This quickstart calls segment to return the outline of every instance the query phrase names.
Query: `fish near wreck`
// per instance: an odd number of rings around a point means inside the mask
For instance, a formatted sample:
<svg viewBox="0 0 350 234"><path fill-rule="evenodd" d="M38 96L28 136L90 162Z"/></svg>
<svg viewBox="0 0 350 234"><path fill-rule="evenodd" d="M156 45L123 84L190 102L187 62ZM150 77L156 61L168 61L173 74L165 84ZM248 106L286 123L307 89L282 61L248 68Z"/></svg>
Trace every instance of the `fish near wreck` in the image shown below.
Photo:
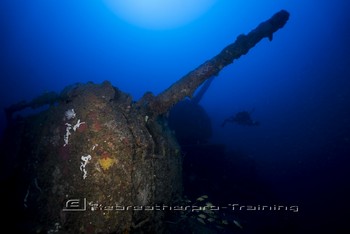
<svg viewBox="0 0 350 234"><path fill-rule="evenodd" d="M163 233L166 228L165 216L170 207L182 196L182 161L179 144L166 125L163 116L174 105L186 97L190 97L204 81L217 74L226 66L245 54L263 38L269 38L288 21L289 12L282 10L263 23L246 35L239 35L234 43L230 44L217 55L186 75L157 96L147 93L137 102L107 81L100 84L88 83L71 85L64 89L60 94L41 96L40 101L22 102L9 107L5 110L9 123L2 142L2 154L16 160L13 169L15 176L10 178L10 183L16 186L16 195L11 199L18 204L23 204L17 211L15 219L19 222L32 223L30 232L99 233ZM14 113L26 107L35 107L46 104L51 104L48 109L31 116L19 118L13 118ZM46 102L43 97L48 97Z"/></svg>

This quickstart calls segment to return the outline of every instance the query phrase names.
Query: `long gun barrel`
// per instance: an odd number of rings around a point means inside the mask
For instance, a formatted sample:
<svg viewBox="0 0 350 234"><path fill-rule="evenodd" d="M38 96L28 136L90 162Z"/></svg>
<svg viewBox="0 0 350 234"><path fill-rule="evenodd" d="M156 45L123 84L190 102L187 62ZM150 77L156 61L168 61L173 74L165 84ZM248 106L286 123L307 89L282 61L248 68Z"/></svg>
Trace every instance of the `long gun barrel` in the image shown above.
<svg viewBox="0 0 350 234"><path fill-rule="evenodd" d="M224 67L232 63L236 59L244 55L260 41L266 37L271 41L274 33L285 25L289 18L289 12L282 10L273 15L271 18L266 21L261 23L254 29L246 35L242 34L238 36L235 42L226 47L217 55L204 63L183 77L157 96L150 95L150 93L145 94L143 98L139 102L146 105L149 113L156 115L162 114L168 111L173 105L187 97L191 97L195 91L203 82L212 77L217 75Z"/></svg>

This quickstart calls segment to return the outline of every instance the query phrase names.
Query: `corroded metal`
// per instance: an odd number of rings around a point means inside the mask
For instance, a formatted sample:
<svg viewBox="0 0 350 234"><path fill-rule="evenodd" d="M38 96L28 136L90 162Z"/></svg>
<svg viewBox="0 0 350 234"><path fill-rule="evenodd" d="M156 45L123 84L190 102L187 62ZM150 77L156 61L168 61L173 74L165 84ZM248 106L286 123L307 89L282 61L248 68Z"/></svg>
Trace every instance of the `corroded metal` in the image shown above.
<svg viewBox="0 0 350 234"><path fill-rule="evenodd" d="M21 102L6 109L7 116L10 121L4 137L2 153L15 161L14 170L16 174L9 183L17 185L16 199L20 198L24 206L19 210L19 217L32 224L29 231L33 233L138 233L164 233L166 211L182 197L182 159L178 143L165 122L162 115L183 98L189 96L207 79L218 74L221 69L244 54L264 37L272 38L272 34L284 25L290 15L285 11L281 11L246 35L239 35L235 43L226 47L221 53L188 74L156 97L148 93L136 104L130 96L117 89L107 81L100 84L89 83L67 86L60 94L50 93L39 97L30 102ZM45 104L50 104L49 108L31 116L13 119L13 113L28 107L34 108Z"/></svg>

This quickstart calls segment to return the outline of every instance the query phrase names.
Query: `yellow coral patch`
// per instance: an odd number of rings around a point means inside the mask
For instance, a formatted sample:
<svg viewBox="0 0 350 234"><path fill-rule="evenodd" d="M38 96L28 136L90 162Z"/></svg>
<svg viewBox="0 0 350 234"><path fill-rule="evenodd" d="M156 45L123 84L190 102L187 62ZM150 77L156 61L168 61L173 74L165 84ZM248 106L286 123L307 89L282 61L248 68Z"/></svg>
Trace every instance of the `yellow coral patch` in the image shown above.
<svg viewBox="0 0 350 234"><path fill-rule="evenodd" d="M100 158L98 161L103 170L108 170L115 162L115 160L109 157L102 157L104 158Z"/></svg>

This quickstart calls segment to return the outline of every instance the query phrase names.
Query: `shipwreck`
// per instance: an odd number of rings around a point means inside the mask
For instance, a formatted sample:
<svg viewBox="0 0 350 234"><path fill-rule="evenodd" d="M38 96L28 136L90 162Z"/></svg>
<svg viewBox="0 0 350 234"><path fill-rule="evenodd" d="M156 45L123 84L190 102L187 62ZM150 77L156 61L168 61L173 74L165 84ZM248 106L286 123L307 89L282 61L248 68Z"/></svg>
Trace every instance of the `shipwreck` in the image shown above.
<svg viewBox="0 0 350 234"><path fill-rule="evenodd" d="M273 34L284 26L289 18L289 12L281 10L247 34L239 35L233 43L227 46L218 54L191 71L158 95L147 92L140 100L132 100L132 97L115 87L108 81L98 84L90 82L86 83L71 84L59 93L52 92L44 94L33 100L14 104L5 109L8 124L1 147L3 157L11 158L13 162L10 166L12 171L7 192L16 196L9 196L16 205L17 215L10 218L19 222L26 222L33 233L148 233L164 233L166 229L166 213L178 205L183 196L182 173L182 160L181 149L177 140L167 126L165 114L177 103L187 97L191 98L196 89L213 76L217 76L223 68L246 53L265 37L272 41ZM14 117L15 113L26 108L36 108L48 104L49 108L33 115L24 117Z"/></svg>

